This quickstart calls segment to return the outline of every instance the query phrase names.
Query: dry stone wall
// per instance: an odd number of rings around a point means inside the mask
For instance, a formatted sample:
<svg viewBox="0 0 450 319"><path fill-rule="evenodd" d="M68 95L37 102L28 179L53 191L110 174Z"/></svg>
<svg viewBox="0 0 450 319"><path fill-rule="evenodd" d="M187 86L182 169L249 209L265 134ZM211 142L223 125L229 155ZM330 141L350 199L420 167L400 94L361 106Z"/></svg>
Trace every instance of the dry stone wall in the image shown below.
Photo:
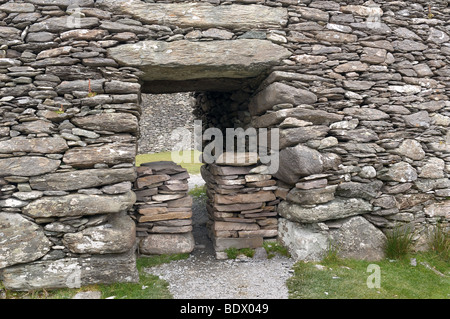
<svg viewBox="0 0 450 319"><path fill-rule="evenodd" d="M319 259L330 241L338 242L343 256L373 259L381 258L385 232L398 224L413 226L417 249L426 247L427 236L438 222L449 223L449 155L450 31L448 25L450 11L447 1L319 1L260 1L254 0L162 3L133 0L34 0L12 1L0 0L0 267L4 287L20 290L77 286L100 282L136 281L135 255L136 227L129 215L137 199L131 187L137 176L134 166L139 129L141 92L162 93L184 91L208 92L197 95L197 104L205 126L230 127L280 128L280 169L276 172L279 222L278 235L297 259Z"/></svg>

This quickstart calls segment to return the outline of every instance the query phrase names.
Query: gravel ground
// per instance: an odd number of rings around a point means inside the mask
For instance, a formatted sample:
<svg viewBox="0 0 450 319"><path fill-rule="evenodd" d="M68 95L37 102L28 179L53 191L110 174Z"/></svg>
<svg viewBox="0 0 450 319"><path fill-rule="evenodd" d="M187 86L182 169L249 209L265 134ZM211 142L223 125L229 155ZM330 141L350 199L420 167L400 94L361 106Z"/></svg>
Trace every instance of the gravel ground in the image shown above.
<svg viewBox="0 0 450 319"><path fill-rule="evenodd" d="M198 200L194 200L193 211L193 232L196 243L196 247L188 259L173 262L146 269L147 272L158 276L169 283L169 288L175 299L288 299L288 292L285 283L292 273L293 260L287 257L277 256L271 259L266 259L264 249L258 250L253 259L247 258L242 258L234 260L217 260L214 256L214 251L212 243L207 236L205 224L207 220L204 203ZM198 185L202 181L194 177L191 181Z"/></svg>

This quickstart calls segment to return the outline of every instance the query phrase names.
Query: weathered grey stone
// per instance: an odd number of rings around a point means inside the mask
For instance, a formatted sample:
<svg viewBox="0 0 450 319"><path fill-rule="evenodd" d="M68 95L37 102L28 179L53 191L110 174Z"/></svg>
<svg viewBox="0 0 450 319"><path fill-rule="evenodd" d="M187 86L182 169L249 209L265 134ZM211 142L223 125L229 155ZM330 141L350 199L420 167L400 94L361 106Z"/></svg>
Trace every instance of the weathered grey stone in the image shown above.
<svg viewBox="0 0 450 319"><path fill-rule="evenodd" d="M363 178L372 178L376 177L377 174L376 169L372 166L364 166L363 168L362 166L360 173L359 171L359 176Z"/></svg>
<svg viewBox="0 0 450 319"><path fill-rule="evenodd" d="M9 140L4 141L0 141L0 153L28 152L31 153L41 153L46 154L61 153L67 150L68 146L66 142L63 138L58 137L44 138L29 139L22 137L17 137Z"/></svg>
<svg viewBox="0 0 450 319"><path fill-rule="evenodd" d="M127 44L108 49L108 54L121 65L134 67L138 68L144 72L141 79L149 81L154 80L187 80L207 78L238 78L255 77L272 66L279 64L282 59L289 57L291 53L286 49L267 40L239 39L230 41L217 41L195 42L184 40L170 42L158 41L143 41L133 44Z"/></svg>
<svg viewBox="0 0 450 319"><path fill-rule="evenodd" d="M104 186L102 189L103 193L110 195L121 194L126 193L132 189L132 183L128 181L124 182L122 182L120 183L108 186ZM168 188L170 189L169 185ZM186 189L187 191L187 186Z"/></svg>
<svg viewBox="0 0 450 319"><path fill-rule="evenodd" d="M63 243L71 252L81 254L110 254L123 253L128 251L134 247L136 236L136 228L135 223L129 216L121 214L114 214L110 216L108 223L99 226L89 227L80 232L64 234Z"/></svg>
<svg viewBox="0 0 450 319"><path fill-rule="evenodd" d="M6 289L24 291L40 289L75 288L79 288L83 286L95 284L130 283L136 283L140 280L136 266L136 259L134 249L122 254L98 255L86 258L68 258L56 260L42 261L26 264L13 266L3 270L3 284Z"/></svg>
<svg viewBox="0 0 450 319"><path fill-rule="evenodd" d="M298 7L296 11L300 13L302 18L306 19L307 20L314 20L327 22L329 19L329 14L326 12L319 9L306 7Z"/></svg>
<svg viewBox="0 0 450 319"><path fill-rule="evenodd" d="M356 198L344 199L336 198L336 199L325 204L318 205L314 207L304 207L297 204L286 201L281 202L278 207L278 211L281 216L295 222L304 223L315 223L323 221L348 217L356 215L368 213L372 210L372 205L368 202L362 199Z"/></svg>
<svg viewBox="0 0 450 319"><path fill-rule="evenodd" d="M236 166L251 166L257 164L259 159L259 155L255 152L241 152L237 153L233 152L222 152L217 158L215 162L217 165Z"/></svg>
<svg viewBox="0 0 450 319"><path fill-rule="evenodd" d="M420 172L419 177L426 178L438 179L443 178L445 177L444 172L445 164L444 160L440 159L441 158L432 157L427 160L425 164L421 169Z"/></svg>
<svg viewBox="0 0 450 319"><path fill-rule="evenodd" d="M108 33L108 32L104 30L95 30L83 29L80 29L76 30L72 30L61 33L60 38L64 41L66 41L70 39L81 40L85 40L89 41L96 40L100 40L109 34Z"/></svg>
<svg viewBox="0 0 450 319"><path fill-rule="evenodd" d="M25 206L29 203L27 202L19 199L13 198L7 198L9 199L0 200L0 207L15 208L20 208Z"/></svg>
<svg viewBox="0 0 450 319"><path fill-rule="evenodd" d="M70 5L75 5L79 7L92 7L94 4L94 0L27 0L27 1L36 5L49 6L57 6L66 8Z"/></svg>
<svg viewBox="0 0 450 319"><path fill-rule="evenodd" d="M349 130L341 129L331 130L329 134L334 135L339 139L337 140L347 141L367 143L367 142L376 141L379 139L377 134L372 130L370 129L363 128L359 129Z"/></svg>
<svg viewBox="0 0 450 319"><path fill-rule="evenodd" d="M178 3L174 4L170 3L166 4L162 3L146 3L136 0L101 0L99 2L100 6L109 9L110 12L120 13L130 15L136 19L148 24L167 25L167 24L205 29L216 27L221 27L227 29L247 30L265 28L279 28L286 25L288 18L287 10L284 8L275 8L257 5L240 5L214 6L207 3ZM147 12L152 12L151 16Z"/></svg>
<svg viewBox="0 0 450 319"><path fill-rule="evenodd" d="M36 7L32 4L28 3L14 3L8 2L10 3L5 3L0 6L0 11L3 11L9 13L29 13L34 12L35 8Z"/></svg>
<svg viewBox="0 0 450 319"><path fill-rule="evenodd" d="M37 199L42 197L43 196L43 192L37 191L22 191L13 194L14 197L20 199L18 200L27 201Z"/></svg>
<svg viewBox="0 0 450 319"><path fill-rule="evenodd" d="M415 169L409 164L405 162L402 162L391 165L389 168L385 168L379 171L377 175L378 178L385 181L393 181L402 182L402 183L415 181L417 178L417 173Z"/></svg>
<svg viewBox="0 0 450 319"><path fill-rule="evenodd" d="M426 128L430 127L430 124L431 120L427 111L419 111L421 112L414 113L410 115L404 115L403 118L405 122L405 124L409 127L422 128Z"/></svg>
<svg viewBox="0 0 450 319"><path fill-rule="evenodd" d="M125 194L115 195L95 195L73 194L62 196L49 196L38 199L32 202L22 209L24 214L34 218L57 217L84 216L102 214L113 214L129 210L132 207L136 200L136 196L132 191Z"/></svg>
<svg viewBox="0 0 450 319"><path fill-rule="evenodd" d="M296 107L296 108L280 110L276 112L268 113L258 117L254 117L252 120L252 127L258 128L265 127L269 127L273 125L281 123L285 119L290 117L310 122L317 125L329 125L332 123L342 120L344 116L339 114L330 113L322 110L311 109L303 107Z"/></svg>
<svg viewBox="0 0 450 319"><path fill-rule="evenodd" d="M363 52L361 56L361 62L366 62L370 64L380 64L385 62L387 54L387 51L384 49L367 47L363 49Z"/></svg>
<svg viewBox="0 0 450 319"><path fill-rule="evenodd" d="M92 92L98 93L104 93L103 87L105 80L82 80L64 81L59 84L55 89L58 94L71 94L75 91L79 91L88 92L90 87ZM87 98L87 93L86 96Z"/></svg>
<svg viewBox="0 0 450 319"><path fill-rule="evenodd" d="M232 39L234 35L233 33L228 31L215 28L211 28L201 33L203 37L211 38L217 40L230 40Z"/></svg>
<svg viewBox="0 0 450 319"><path fill-rule="evenodd" d="M427 40L428 41L438 44L447 43L449 42L450 38L448 34L442 31L435 28L431 27L429 31L429 36Z"/></svg>
<svg viewBox="0 0 450 319"><path fill-rule="evenodd" d="M12 129L20 132L26 134L32 134L45 133L49 134L53 133L54 129L55 129L55 125L51 122L43 120L35 120L37 121L26 122L16 125L12 126Z"/></svg>
<svg viewBox="0 0 450 319"><path fill-rule="evenodd" d="M172 254L187 253L191 253L193 250L195 245L195 241L193 236L191 232L187 233L181 234L150 234L143 239L140 243L140 253L148 255Z"/></svg>
<svg viewBox="0 0 450 319"><path fill-rule="evenodd" d="M4 38L12 40L15 40L13 39L20 40L21 30L18 29L13 27L0 26L0 38ZM9 62L12 62L12 58L11 61ZM18 63L20 64L19 60Z"/></svg>
<svg viewBox="0 0 450 319"><path fill-rule="evenodd" d="M336 195L344 197L353 198L353 197L367 199L365 200L370 200L378 196L380 191L383 184L381 181L373 181L375 182L368 183L346 182L339 184L336 191Z"/></svg>
<svg viewBox="0 0 450 319"><path fill-rule="evenodd" d="M414 160L420 160L424 159L426 154L421 145L421 143L415 140L409 139L405 139L399 147L392 151L393 153L405 156Z"/></svg>
<svg viewBox="0 0 450 319"><path fill-rule="evenodd" d="M352 61L345 63L338 66L334 69L334 71L340 73L357 72L361 72L368 71L366 70L370 67L365 63L363 63L359 61Z"/></svg>
<svg viewBox="0 0 450 319"><path fill-rule="evenodd" d="M0 212L0 269L17 264L30 262L38 259L45 255L49 251L52 244L44 234L43 229L36 224L26 219L19 214L13 213L8 213Z"/></svg>
<svg viewBox="0 0 450 319"><path fill-rule="evenodd" d="M407 39L400 41L398 40L393 42L394 49L400 51L407 51L405 52L414 51L422 51L427 49L427 46L420 42L415 41Z"/></svg>
<svg viewBox="0 0 450 319"><path fill-rule="evenodd" d="M81 128L90 130L107 131L118 133L130 132L134 133L137 132L139 124L137 119L134 115L127 113L102 113L100 114L87 116L83 117L73 118L72 123Z"/></svg>
<svg viewBox="0 0 450 319"><path fill-rule="evenodd" d="M343 111L345 115L351 115L351 116L359 119L360 120L371 120L369 121L382 120L388 119L391 117L386 113L377 109L369 108L364 108L352 107L350 108L345 108Z"/></svg>
<svg viewBox="0 0 450 319"><path fill-rule="evenodd" d="M117 22L107 21L102 21L100 27L101 28L105 29L111 32L119 32L121 33L126 32L130 32L134 34L144 34L149 33L150 30L144 27L136 25L131 25Z"/></svg>
<svg viewBox="0 0 450 319"><path fill-rule="evenodd" d="M363 217L359 216L355 216L343 222L341 226L338 230L330 232L334 242L339 243L338 255L343 258L349 258L353 259L374 261L384 259L384 246L386 239L386 237L383 232L374 226Z"/></svg>
<svg viewBox="0 0 450 319"><path fill-rule="evenodd" d="M289 219L279 218L278 229L279 239L284 246L288 248L291 255L295 260L314 261L318 261L322 259L326 252L328 247L328 238L327 234L322 232L312 225L306 224L302 224L288 220Z"/></svg>
<svg viewBox="0 0 450 319"><path fill-rule="evenodd" d="M307 127L302 127L280 130L280 140L279 145L280 149L282 149L302 143L306 142L312 139L322 138L322 137L326 136L329 130L328 126L309 126Z"/></svg>
<svg viewBox="0 0 450 319"><path fill-rule="evenodd" d="M316 34L316 39L322 41L324 41L334 43L352 43L357 41L357 36L353 34L349 34L333 31L321 31Z"/></svg>
<svg viewBox="0 0 450 319"><path fill-rule="evenodd" d="M98 146L74 148L69 149L65 154L63 160L65 163L77 168L90 168L97 164L103 164L114 165L124 163L133 163L136 155L136 148L134 145L118 143L110 143L102 146Z"/></svg>
<svg viewBox="0 0 450 319"><path fill-rule="evenodd" d="M256 95L250 102L249 106L249 110L252 115L257 115L261 114L270 109L275 105L285 103L289 103L294 105L305 104L314 104L317 100L317 96L311 92L293 87L279 82L275 82L270 85Z"/></svg>
<svg viewBox="0 0 450 319"><path fill-rule="evenodd" d="M321 153L302 145L298 145L294 147L288 147L280 151L279 158L279 167L278 172L273 176L291 185L295 184L301 176L305 176L322 173L323 169L323 161Z"/></svg>
<svg viewBox="0 0 450 319"><path fill-rule="evenodd" d="M29 156L24 157L15 157L0 159L0 176L22 176L27 177L36 176L48 173L54 172L59 166L61 162L60 160L53 160L45 157Z"/></svg>
<svg viewBox="0 0 450 319"><path fill-rule="evenodd" d="M336 191L336 186L326 186L328 187L312 189L305 190L294 188L288 193L286 199L291 202L302 205L309 205L320 204L328 202L334 199L335 189Z"/></svg>
<svg viewBox="0 0 450 319"><path fill-rule="evenodd" d="M255 193L245 194L226 195L218 194L214 194L214 202L218 204L223 204L225 205L242 203L240 204L268 202L277 199L272 191L260 191Z"/></svg>
<svg viewBox="0 0 450 319"><path fill-rule="evenodd" d="M38 23L32 24L29 30L31 32L40 32L45 31L55 33L68 31L74 29L88 29L99 26L99 19L94 17L84 18L78 18L76 19L70 16L65 16L63 17L53 17Z"/></svg>
<svg viewBox="0 0 450 319"><path fill-rule="evenodd" d="M449 220L450 216L450 200L445 200L447 201L438 202L425 207L424 210L426 215L430 217L443 217Z"/></svg>
<svg viewBox="0 0 450 319"><path fill-rule="evenodd" d="M350 90L362 91L371 89L376 83L377 82L369 81L362 81L348 80L344 80L343 83L344 88L346 88Z"/></svg>
<svg viewBox="0 0 450 319"><path fill-rule="evenodd" d="M58 190L67 191L97 187L107 185L119 183L125 181L133 182L136 178L136 171L132 168L122 168L120 169L98 169L76 170L71 172L48 174L37 177L32 177L30 180L30 184L33 189L40 190L47 190L54 191Z"/></svg>

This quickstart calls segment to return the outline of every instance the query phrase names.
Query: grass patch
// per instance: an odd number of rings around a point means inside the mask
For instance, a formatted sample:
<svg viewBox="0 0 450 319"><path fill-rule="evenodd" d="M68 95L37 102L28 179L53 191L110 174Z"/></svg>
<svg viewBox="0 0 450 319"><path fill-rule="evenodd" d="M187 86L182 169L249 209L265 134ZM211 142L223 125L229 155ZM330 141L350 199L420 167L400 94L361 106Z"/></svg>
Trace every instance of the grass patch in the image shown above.
<svg viewBox="0 0 450 319"><path fill-rule="evenodd" d="M239 249L232 247L225 250L225 251L227 254L228 259L235 259L240 255L242 254L252 259L255 253L255 250L251 248L245 248Z"/></svg>
<svg viewBox="0 0 450 319"><path fill-rule="evenodd" d="M197 186L195 187L189 191L189 195L190 195L195 199L202 200L206 200L207 198L205 186Z"/></svg>
<svg viewBox="0 0 450 319"><path fill-rule="evenodd" d="M430 244L430 249L435 252L441 257L448 262L450 262L450 233L446 226L439 222L435 227L431 237Z"/></svg>
<svg viewBox="0 0 450 319"><path fill-rule="evenodd" d="M391 260L387 259L376 262L346 259L324 260L320 263L306 262L297 262L294 267L294 275L287 282L290 298L295 299L299 298L304 299L417 299L450 299L450 265L438 255L433 252L426 252L408 256L398 260ZM380 267L380 288L369 288L367 282L373 272L368 272L368 268L372 263ZM414 256L415 263L410 262Z"/></svg>
<svg viewBox="0 0 450 319"><path fill-rule="evenodd" d="M398 259L403 258L410 253L413 246L413 240L412 240L414 233L410 227L403 226L397 226L391 230L386 233L386 241L384 250L387 258L394 259Z"/></svg>
<svg viewBox="0 0 450 319"><path fill-rule="evenodd" d="M267 258L270 259L274 257L278 254L283 256L290 257L290 254L287 248L277 242L273 242L265 241L264 243L263 241L263 246L266 251L267 255Z"/></svg>
<svg viewBox="0 0 450 319"><path fill-rule="evenodd" d="M141 257L138 258L136 263L139 274L139 283L117 283L108 285L104 284L91 285L82 287L78 289L71 289L67 288L63 289L46 290L44 289L36 291L22 292L6 291L0 284L0 294L1 298L10 299L70 299L78 293L85 291L100 291L103 300L109 297L116 299L173 299L168 288L168 283L157 276L146 273L144 269L177 260L189 258L189 254L177 254L175 255L168 255Z"/></svg>
<svg viewBox="0 0 450 319"><path fill-rule="evenodd" d="M187 170L190 175L196 175L200 174L200 169L203 164L194 162L198 162L199 156L202 153L198 151L184 151L188 159L186 163L178 161L174 161L172 158L172 152L166 152L147 154L136 155L136 166L140 166L143 163L149 162L164 161L173 161L180 165Z"/></svg>

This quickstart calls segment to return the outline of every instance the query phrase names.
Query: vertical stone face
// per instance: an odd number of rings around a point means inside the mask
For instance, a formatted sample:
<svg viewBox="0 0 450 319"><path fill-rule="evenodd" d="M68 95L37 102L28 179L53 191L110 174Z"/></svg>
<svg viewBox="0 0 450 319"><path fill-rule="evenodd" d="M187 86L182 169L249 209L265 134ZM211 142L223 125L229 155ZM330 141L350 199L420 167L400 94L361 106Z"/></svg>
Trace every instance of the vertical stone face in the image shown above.
<svg viewBox="0 0 450 319"><path fill-rule="evenodd" d="M36 224L26 219L19 214L11 213L6 213L0 212L0 269L17 264L31 262L38 259L46 254L50 249L51 243L44 234L43 229Z"/></svg>

